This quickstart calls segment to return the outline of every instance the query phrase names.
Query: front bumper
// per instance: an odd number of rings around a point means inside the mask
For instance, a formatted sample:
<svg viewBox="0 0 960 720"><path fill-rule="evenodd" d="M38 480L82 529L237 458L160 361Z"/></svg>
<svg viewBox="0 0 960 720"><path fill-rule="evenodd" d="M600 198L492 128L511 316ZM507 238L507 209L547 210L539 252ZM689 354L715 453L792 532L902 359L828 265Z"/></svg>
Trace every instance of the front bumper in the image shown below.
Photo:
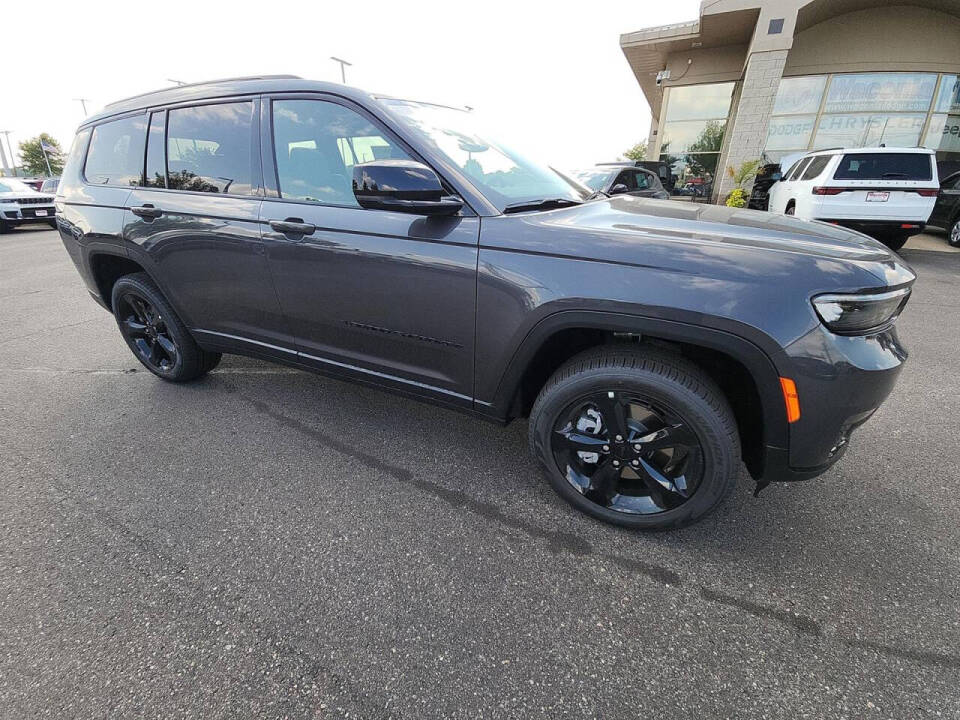
<svg viewBox="0 0 960 720"><path fill-rule="evenodd" d="M868 421L892 391L907 358L907 351L900 343L894 327L866 336L839 336L820 326L809 332L787 348L793 367L791 376L796 383L801 411L801 418L790 425L789 449L766 446L764 481L800 480L815 477L826 471L843 456L855 430Z"/></svg>
<svg viewBox="0 0 960 720"><path fill-rule="evenodd" d="M0 205L0 219L9 224L17 224L39 222L47 222L55 218L55 208L52 204L48 206L44 205L27 205L23 206L13 205ZM42 212L47 214L37 214Z"/></svg>

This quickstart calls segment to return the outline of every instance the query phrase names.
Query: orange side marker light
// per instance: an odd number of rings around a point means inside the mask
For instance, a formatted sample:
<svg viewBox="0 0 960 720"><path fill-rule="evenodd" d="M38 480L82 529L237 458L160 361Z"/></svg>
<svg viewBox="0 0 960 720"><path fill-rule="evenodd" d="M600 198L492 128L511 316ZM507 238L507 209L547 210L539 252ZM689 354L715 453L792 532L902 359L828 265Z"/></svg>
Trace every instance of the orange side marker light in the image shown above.
<svg viewBox="0 0 960 720"><path fill-rule="evenodd" d="M793 423L800 419L801 414L800 409L799 399L794 381L788 378L780 377L780 382L784 398L788 423Z"/></svg>

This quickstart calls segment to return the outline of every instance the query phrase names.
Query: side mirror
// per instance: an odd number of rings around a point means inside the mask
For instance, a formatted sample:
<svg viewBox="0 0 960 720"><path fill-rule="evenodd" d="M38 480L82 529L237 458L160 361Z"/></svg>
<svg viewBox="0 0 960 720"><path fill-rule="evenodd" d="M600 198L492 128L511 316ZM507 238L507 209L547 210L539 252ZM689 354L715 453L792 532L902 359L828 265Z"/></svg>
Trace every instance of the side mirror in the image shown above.
<svg viewBox="0 0 960 720"><path fill-rule="evenodd" d="M618 184L613 185L609 192L610 196L611 195L623 194L629 192L629 188L625 184L621 183L616 183Z"/></svg>
<svg viewBox="0 0 960 720"><path fill-rule="evenodd" d="M358 203L362 208L385 210L421 215L450 215L456 213L464 206L459 198L445 197L441 182L433 170L421 163L408 160L384 159L355 165L353 169L353 191Z"/></svg>

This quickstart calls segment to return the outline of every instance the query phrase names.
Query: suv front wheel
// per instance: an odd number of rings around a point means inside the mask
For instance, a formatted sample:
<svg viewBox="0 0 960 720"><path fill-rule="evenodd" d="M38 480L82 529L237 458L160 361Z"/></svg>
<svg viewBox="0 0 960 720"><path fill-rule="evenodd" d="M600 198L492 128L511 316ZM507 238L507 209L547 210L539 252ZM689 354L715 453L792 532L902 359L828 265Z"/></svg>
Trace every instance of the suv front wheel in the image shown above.
<svg viewBox="0 0 960 720"><path fill-rule="evenodd" d="M114 285L112 291L112 306L119 329L128 346L140 362L151 372L165 380L176 382L184 382L198 378L213 369L220 362L221 354L205 351L200 348L150 277L143 272L120 277Z"/></svg>
<svg viewBox="0 0 960 720"><path fill-rule="evenodd" d="M681 357L655 349L606 346L576 356L558 370L544 386L531 411L529 433L532 451L544 466L554 490L577 508L604 521L637 529L660 530L676 528L695 522L716 508L735 488L740 459L739 437L732 410L718 387L695 365Z"/></svg>

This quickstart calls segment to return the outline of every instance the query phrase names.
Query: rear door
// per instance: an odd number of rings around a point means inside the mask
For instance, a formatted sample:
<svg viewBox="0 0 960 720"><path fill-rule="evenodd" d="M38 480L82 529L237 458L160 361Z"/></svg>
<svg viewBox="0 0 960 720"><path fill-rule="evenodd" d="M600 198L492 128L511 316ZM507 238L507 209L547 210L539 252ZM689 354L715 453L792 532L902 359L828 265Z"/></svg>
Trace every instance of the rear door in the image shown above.
<svg viewBox="0 0 960 720"><path fill-rule="evenodd" d="M445 400L456 405L470 405L472 394L479 218L467 209L453 217L428 217L359 207L351 188L353 165L385 158L420 159L365 109L338 97L275 96L264 103L263 149L267 194L261 213L261 224L280 301L303 359L321 368ZM301 233L287 233L277 222L298 222L306 226Z"/></svg>
<svg viewBox="0 0 960 720"><path fill-rule="evenodd" d="M247 351L287 354L294 352L284 326L259 229L259 212L262 199L262 178L259 155L259 100L249 98L159 109L150 115L145 175L129 197L124 232L131 256L149 269L177 310L202 343L237 345Z"/></svg>

